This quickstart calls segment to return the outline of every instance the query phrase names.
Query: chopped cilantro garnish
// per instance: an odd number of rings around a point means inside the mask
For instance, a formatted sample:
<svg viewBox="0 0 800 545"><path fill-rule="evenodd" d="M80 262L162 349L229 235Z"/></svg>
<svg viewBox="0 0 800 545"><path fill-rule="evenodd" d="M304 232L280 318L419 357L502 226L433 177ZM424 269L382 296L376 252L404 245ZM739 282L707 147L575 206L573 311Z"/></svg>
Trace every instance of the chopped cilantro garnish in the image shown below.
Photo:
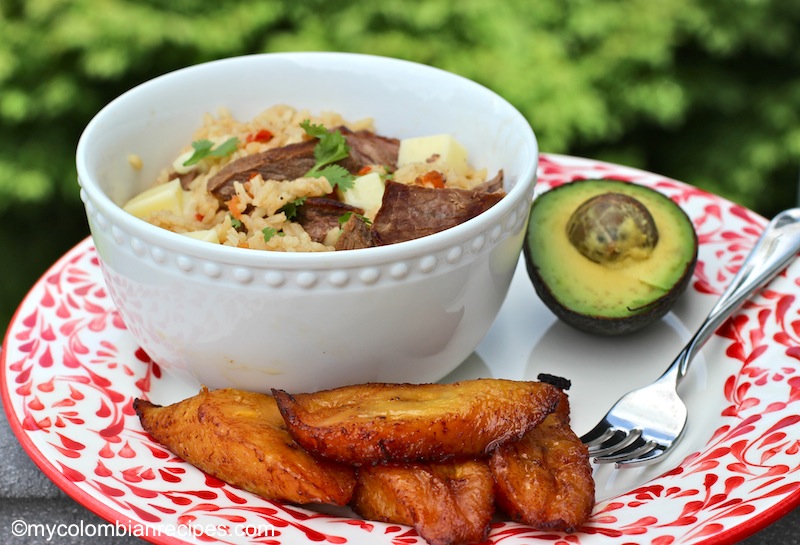
<svg viewBox="0 0 800 545"><path fill-rule="evenodd" d="M242 225L242 222L238 219L234 217L231 214L230 218L231 224L233 228L238 230Z"/></svg>
<svg viewBox="0 0 800 545"><path fill-rule="evenodd" d="M277 235L278 236L285 236L285 233L279 231L272 227L265 227L262 231L264 237L264 241L267 242L272 238Z"/></svg>
<svg viewBox="0 0 800 545"><path fill-rule="evenodd" d="M353 182L356 178L351 173L344 168L338 165L330 165L316 172L313 176L319 177L324 176L333 187L338 187L345 191L353 186Z"/></svg>
<svg viewBox="0 0 800 545"><path fill-rule="evenodd" d="M237 137L232 137L227 140L215 148L213 148L214 143L208 139L204 139L192 142L194 153L182 164L185 166L190 166L195 164L207 157L224 157L233 153L238 147L239 141Z"/></svg>
<svg viewBox="0 0 800 545"><path fill-rule="evenodd" d="M308 135L318 139L318 142L314 149L315 165L306 173L306 177L325 177L332 187L338 187L343 190L350 188L355 177L341 166L332 163L348 157L350 149L344 136L338 130L331 132L322 125L311 124L309 120L304 120L300 125Z"/></svg>
<svg viewBox="0 0 800 545"><path fill-rule="evenodd" d="M289 203L288 203L279 209L278 212L284 212L288 221L296 217L298 207L302 206L306 200L307 197L303 196L305 197L300 197Z"/></svg>

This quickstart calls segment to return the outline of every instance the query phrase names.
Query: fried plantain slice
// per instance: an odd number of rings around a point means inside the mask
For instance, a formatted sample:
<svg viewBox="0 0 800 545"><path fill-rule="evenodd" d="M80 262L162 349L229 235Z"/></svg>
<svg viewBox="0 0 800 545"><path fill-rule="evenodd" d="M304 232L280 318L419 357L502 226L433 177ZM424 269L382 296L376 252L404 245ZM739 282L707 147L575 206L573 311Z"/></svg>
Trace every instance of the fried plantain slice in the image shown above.
<svg viewBox="0 0 800 545"><path fill-rule="evenodd" d="M496 484L495 495L497 505L514 520L544 530L574 531L582 525L590 515L595 501L595 487L587 448L570 428L570 411L568 396L564 392L556 410L539 425L525 434L519 441L506 443L494 451L488 462Z"/></svg>
<svg viewBox="0 0 800 545"><path fill-rule="evenodd" d="M451 457L471 457L485 455L504 442L517 439L544 419L557 405L560 394L558 388L547 383L491 379L477 379L448 384L399 384L371 383L349 386L313 393L292 395L280 390L272 391L294 439L314 455L353 465L392 462L442 461Z"/></svg>
<svg viewBox="0 0 800 545"><path fill-rule="evenodd" d="M453 545L483 542L487 536L490 522L494 512L493 481L486 461L482 460L452 461L426 464L362 466L358 472L358 481L353 497L352 508L365 519L411 525L430 545Z"/></svg>
<svg viewBox="0 0 800 545"><path fill-rule="evenodd" d="M288 432L275 402L271 396L232 389L209 390L204 387L197 395L172 405L162 407L137 398L133 405L146 432L175 454L196 467L217 478L268 499L297 503L329 503L344 505L349 502L355 483L354 468L323 460L318 461L296 444Z"/></svg>

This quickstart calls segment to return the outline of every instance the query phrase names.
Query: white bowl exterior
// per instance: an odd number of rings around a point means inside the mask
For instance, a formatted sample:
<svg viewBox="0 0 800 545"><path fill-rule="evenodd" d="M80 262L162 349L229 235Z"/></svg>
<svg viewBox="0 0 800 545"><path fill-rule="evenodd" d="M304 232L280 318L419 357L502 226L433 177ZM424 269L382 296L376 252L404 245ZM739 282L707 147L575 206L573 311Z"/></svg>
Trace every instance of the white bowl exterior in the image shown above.
<svg viewBox="0 0 800 545"><path fill-rule="evenodd" d="M510 104L483 87L446 72L402 61L361 55L330 53L294 53L249 56L217 61L172 73L139 86L108 105L88 126L78 145L77 162L81 193L110 294L134 338L167 371L214 388L229 386L266 391L273 386L297 392L367 381L435 381L447 374L470 354L491 325L505 297L520 254L538 161L538 151L531 127ZM151 184L160 169L174 158L207 113L226 106L238 119L246 119L279 102L316 113L334 110L350 120L373 117L378 133L401 137L449 132L469 150L471 162L490 172L504 171L508 195L493 208L462 226L421 239L375 249L317 254L294 254L248 251L204 243L154 227L125 213L118 205ZM126 157L135 152L146 162L140 172L131 168Z"/></svg>

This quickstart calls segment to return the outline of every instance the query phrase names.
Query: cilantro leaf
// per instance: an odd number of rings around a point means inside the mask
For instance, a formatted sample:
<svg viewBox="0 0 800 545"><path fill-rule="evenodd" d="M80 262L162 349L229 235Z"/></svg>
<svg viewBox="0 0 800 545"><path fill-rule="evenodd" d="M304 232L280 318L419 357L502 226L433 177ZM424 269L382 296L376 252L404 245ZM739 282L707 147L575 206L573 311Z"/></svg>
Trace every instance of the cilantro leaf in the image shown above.
<svg viewBox="0 0 800 545"><path fill-rule="evenodd" d="M352 211L348 211L341 215L338 219L338 225L340 229L342 229L344 225L345 225L352 215L353 213Z"/></svg>
<svg viewBox="0 0 800 545"><path fill-rule="evenodd" d="M230 219L232 227L237 230L242 226L242 222L238 219L230 215Z"/></svg>
<svg viewBox="0 0 800 545"><path fill-rule="evenodd" d="M225 141L216 148L210 151L209 155L216 157L224 157L229 155L235 152L238 147L239 143L239 139L236 137L231 137Z"/></svg>
<svg viewBox="0 0 800 545"><path fill-rule="evenodd" d="M314 154L317 164L314 168L318 168L323 165L327 165L348 157L350 149L345 139L338 130L332 133L328 133L319 139L317 144L314 149Z"/></svg>
<svg viewBox="0 0 800 545"><path fill-rule="evenodd" d="M318 124L312 124L309 119L304 119L300 124L301 128L303 128L307 135L319 139L330 133L324 125Z"/></svg>
<svg viewBox="0 0 800 545"><path fill-rule="evenodd" d="M195 164L208 155L213 147L213 142L206 139L195 141L191 144L194 149L194 153L182 164L185 166L189 166Z"/></svg>
<svg viewBox="0 0 800 545"><path fill-rule="evenodd" d="M304 175L308 177L325 177L333 187L340 187L343 191L352 186L352 181L356 178L343 167L332 164L349 156L350 148L344 136L337 130L332 132L327 130L323 125L316 125L305 119L300 125L308 135L317 138L318 142L314 149L315 165Z"/></svg>
<svg viewBox="0 0 800 545"><path fill-rule="evenodd" d="M278 236L285 236L285 233L279 231L272 227L265 227L262 231L265 243L267 242L272 238L277 235Z"/></svg>
<svg viewBox="0 0 800 545"><path fill-rule="evenodd" d="M296 199L280 208L277 212L281 212L285 213L287 221L296 217L297 213L297 209L305 203L307 197L303 196Z"/></svg>
<svg viewBox="0 0 800 545"><path fill-rule="evenodd" d="M230 155L238 148L239 141L237 137L232 137L227 140L215 148L213 148L214 143L208 139L204 139L192 142L192 146L194 150L193 154L182 164L185 166L190 166L195 164L207 157L224 157Z"/></svg>
<svg viewBox="0 0 800 545"><path fill-rule="evenodd" d="M331 185L333 187L338 187L345 191L353 186L355 178L351 173L344 168L338 165L330 165L318 171L314 176L317 177L325 177Z"/></svg>

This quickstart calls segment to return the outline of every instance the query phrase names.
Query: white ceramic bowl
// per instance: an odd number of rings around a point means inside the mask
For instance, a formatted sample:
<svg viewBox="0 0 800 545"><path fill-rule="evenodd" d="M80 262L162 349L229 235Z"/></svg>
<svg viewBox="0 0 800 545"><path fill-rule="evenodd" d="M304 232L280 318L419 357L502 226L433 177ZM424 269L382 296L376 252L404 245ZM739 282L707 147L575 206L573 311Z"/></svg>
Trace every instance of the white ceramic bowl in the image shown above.
<svg viewBox="0 0 800 545"><path fill-rule="evenodd" d="M77 170L90 227L110 294L135 341L169 374L214 388L229 386L265 391L274 386L292 391L307 391L366 381L438 381L470 355L493 322L506 295L520 253L538 165L538 145L527 121L511 104L484 87L451 73L405 61L364 55L333 53L291 53L247 56L211 62L166 74L128 91L102 109L86 128L77 147ZM203 114L226 106L237 119L246 120L274 104L287 104L316 113L333 110L352 120L372 116L378 133L400 138L450 132L468 149L471 162L491 173L504 169L507 196L486 212L462 225L434 235L393 245L354 251L319 253L286 253L245 250L202 242L155 227L124 212L119 205L151 184L159 170L170 163L200 124ZM127 163L131 152L142 156L145 166L138 172Z"/></svg>

